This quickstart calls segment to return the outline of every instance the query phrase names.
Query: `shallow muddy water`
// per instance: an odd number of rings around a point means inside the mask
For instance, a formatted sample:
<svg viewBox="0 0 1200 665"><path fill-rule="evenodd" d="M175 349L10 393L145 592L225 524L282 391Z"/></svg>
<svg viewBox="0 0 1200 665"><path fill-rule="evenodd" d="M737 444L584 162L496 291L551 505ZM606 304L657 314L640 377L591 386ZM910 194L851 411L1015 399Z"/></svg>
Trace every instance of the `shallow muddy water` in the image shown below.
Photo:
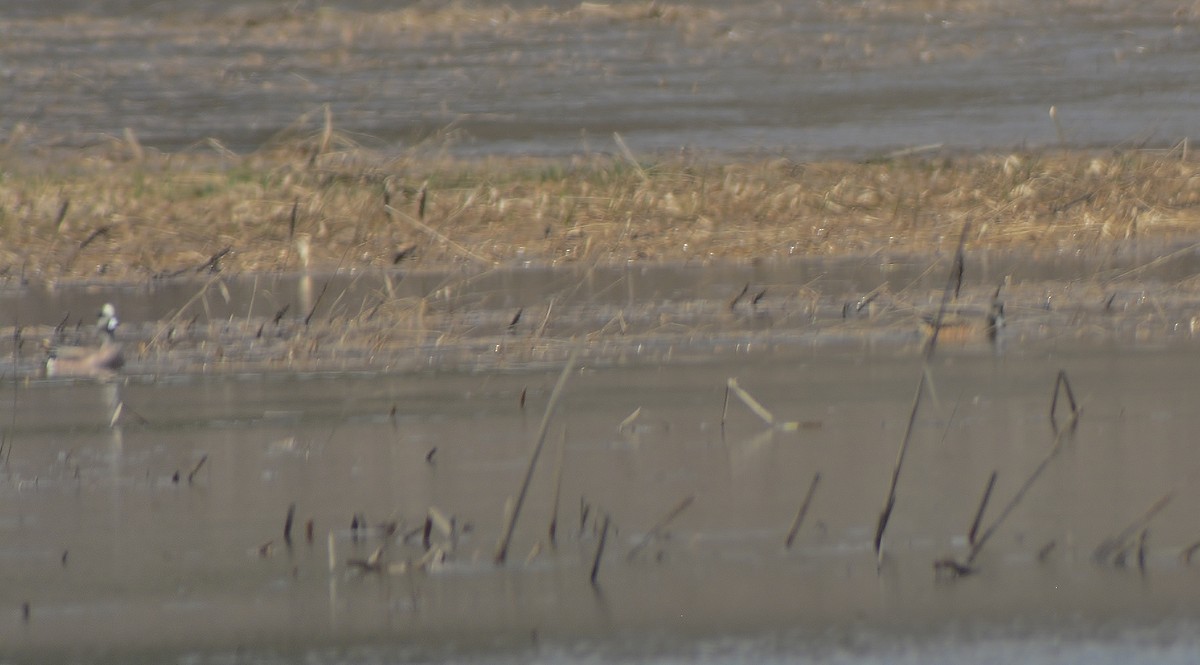
<svg viewBox="0 0 1200 665"><path fill-rule="evenodd" d="M556 372L542 370L392 374L227 376L100 383L38 380L0 392L8 461L0 488L0 655L116 662L596 662L1038 662L1192 662L1200 652L1193 635L1200 618L1200 573L1178 557L1200 535L1192 518L1200 499L1194 379L1200 367L1193 349L1077 355L1051 351L1012 358L986 353L951 353L932 365L933 393L917 421L880 569L871 548L872 536L921 366L914 358L867 352L717 353L704 362L579 368L571 373L504 567L491 564L506 498L516 493ZM967 531L988 474L1000 474L984 524L994 519L1055 441L1047 413L1055 375L1065 369L1083 410L1078 429L977 558L978 573L958 580L936 578L934 560L965 556ZM1170 492L1171 501L1149 524L1143 567L1095 563L1092 552ZM445 551L444 561L428 569L398 566L425 557L420 526L432 507L454 522L452 538L433 528L430 546ZM771 429L735 399L721 425L726 382L732 376L788 426ZM822 477L792 548L783 539L816 472ZM612 518L595 588L588 582L602 514ZM546 543L560 453L561 489L556 549ZM688 496L692 501L648 541L646 535ZM384 545L378 573L354 567ZM291 547L283 539L285 514L296 505ZM352 532L355 515L373 528ZM109 427L118 401L124 414Z"/></svg>
<svg viewBox="0 0 1200 665"><path fill-rule="evenodd" d="M0 11L0 139L17 131L37 145L79 146L121 140L129 127L144 146L173 150L202 144L209 137L237 151L255 149L308 113L299 133L317 131L329 103L335 127L366 146L397 150L430 145L462 155L616 153L612 132L619 132L635 151L709 150L810 156L831 154L861 156L935 143L959 149L1057 145L1173 144L1195 133L1196 90L1189 82L1199 46L1196 12L1175 2L1121 2L879 3L757 2L672 4L667 12L635 11L641 4L486 2L398 11L392 2L289 3L287 8L257 3L91 1L18 4ZM1057 128L1047 113L1052 105L1059 111Z"/></svg>
<svg viewBox="0 0 1200 665"><path fill-rule="evenodd" d="M951 257L876 254L871 256L716 263L567 266L521 265L484 270L358 271L333 275L266 274L253 277L170 280L65 288L35 283L0 290L3 333L0 337L0 373L31 377L41 373L47 343L88 344L99 305L111 301L119 313L118 341L125 346L125 375L148 378L200 373L462 371L521 370L559 365L578 344L588 362L598 366L706 361L712 354L733 351L837 349L914 355L941 298ZM1200 244L1138 243L1116 253L978 253L968 256L962 290L950 309L963 321L981 321L998 286L1007 316L997 350L1008 355L1070 350L1190 346L1200 330ZM976 353L987 344L970 343Z"/></svg>

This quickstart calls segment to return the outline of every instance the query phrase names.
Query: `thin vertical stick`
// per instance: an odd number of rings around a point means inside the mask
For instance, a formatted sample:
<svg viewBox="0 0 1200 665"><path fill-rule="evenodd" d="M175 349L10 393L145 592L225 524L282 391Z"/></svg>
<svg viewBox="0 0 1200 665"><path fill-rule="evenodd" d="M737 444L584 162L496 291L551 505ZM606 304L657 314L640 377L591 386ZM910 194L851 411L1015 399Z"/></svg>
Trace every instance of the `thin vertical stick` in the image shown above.
<svg viewBox="0 0 1200 665"><path fill-rule="evenodd" d="M600 564L605 547L610 523L610 517L607 513L604 519L600 537L590 574L590 582L594 587L598 586L598 576Z"/></svg>
<svg viewBox="0 0 1200 665"><path fill-rule="evenodd" d="M790 527L785 539L785 548L790 549L806 515L818 484L821 478L820 472L816 472L813 477L805 497Z"/></svg>
<svg viewBox="0 0 1200 665"><path fill-rule="evenodd" d="M549 423L579 354L579 350L577 346L572 352L557 381L547 405L530 458L526 473L501 537L497 545L494 560L497 564L503 564L506 559L513 532L526 496L538 458L544 445Z"/></svg>

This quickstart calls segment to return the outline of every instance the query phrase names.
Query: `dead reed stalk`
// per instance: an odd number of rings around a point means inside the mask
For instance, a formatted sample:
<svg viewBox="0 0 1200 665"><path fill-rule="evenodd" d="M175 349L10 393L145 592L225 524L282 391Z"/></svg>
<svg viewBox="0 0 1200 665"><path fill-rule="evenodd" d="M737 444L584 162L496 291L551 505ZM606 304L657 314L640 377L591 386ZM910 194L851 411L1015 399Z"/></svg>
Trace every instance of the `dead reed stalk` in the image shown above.
<svg viewBox="0 0 1200 665"><path fill-rule="evenodd" d="M511 542L512 535L521 511L539 457L543 448L549 424L579 354L579 350L577 346L570 355L551 394L533 446L525 475L504 528L493 558L497 564L505 563Z"/></svg>
<svg viewBox="0 0 1200 665"><path fill-rule="evenodd" d="M798 532L801 527L810 505L821 477L820 472L816 472L813 477L805 496L785 538L785 548L790 549Z"/></svg>

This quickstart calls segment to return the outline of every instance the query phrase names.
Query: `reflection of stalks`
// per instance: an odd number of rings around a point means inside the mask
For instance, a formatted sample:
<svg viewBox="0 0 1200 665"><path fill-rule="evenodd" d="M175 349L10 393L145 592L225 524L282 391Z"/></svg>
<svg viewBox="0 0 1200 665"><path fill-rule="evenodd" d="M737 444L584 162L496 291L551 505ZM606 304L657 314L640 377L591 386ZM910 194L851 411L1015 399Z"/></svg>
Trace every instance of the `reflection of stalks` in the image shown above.
<svg viewBox="0 0 1200 665"><path fill-rule="evenodd" d="M579 350L576 346L568 359L551 394L532 450L524 479L508 516L506 524L494 555L494 561L498 564L503 564L506 560L513 532L526 496L538 458L544 445L549 423L578 357Z"/></svg>

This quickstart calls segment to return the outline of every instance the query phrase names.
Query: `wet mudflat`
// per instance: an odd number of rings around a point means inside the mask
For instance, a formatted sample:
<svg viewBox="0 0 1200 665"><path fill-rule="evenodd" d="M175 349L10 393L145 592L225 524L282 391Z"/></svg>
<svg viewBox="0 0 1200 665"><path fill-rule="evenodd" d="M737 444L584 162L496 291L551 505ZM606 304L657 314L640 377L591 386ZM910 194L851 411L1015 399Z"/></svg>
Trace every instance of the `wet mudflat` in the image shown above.
<svg viewBox="0 0 1200 665"><path fill-rule="evenodd" d="M816 658L847 662L968 662L1025 657L1037 662L1126 662L1132 655L1170 663L1194 659L1200 576L1180 555L1200 536L1190 515L1200 498L1192 387L1199 363L1188 349L1077 355L1063 352L950 353L932 365L936 397L920 418L879 569L871 540L920 366L918 358L888 353L718 353L704 363L581 368L572 373L504 567L492 563L506 499L517 491L556 371L418 372L395 375L227 376L101 384L39 380L0 395L7 408L16 405L2 505L4 605L0 618L5 653L133 662L162 659L289 661L629 660L747 662ZM1055 438L1047 416L1051 387L1060 368L1068 373L1083 410L1076 433L976 562L978 573L954 580L935 575L933 561L965 552L967 532L988 474L999 471L989 522L1044 456ZM1093 551L1170 492L1170 504L1150 522L1142 563L1095 562ZM721 425L726 383L731 376L790 427L770 427L735 400ZM783 541L815 472L821 481L791 549ZM612 525L594 586L588 581L604 516ZM557 468L562 468L556 546L548 542ZM424 545L424 522L432 509L452 523L448 534L435 525ZM282 534L290 504L296 505L290 546ZM656 532L653 528L690 496L691 502ZM110 428L114 403L129 410Z"/></svg>

